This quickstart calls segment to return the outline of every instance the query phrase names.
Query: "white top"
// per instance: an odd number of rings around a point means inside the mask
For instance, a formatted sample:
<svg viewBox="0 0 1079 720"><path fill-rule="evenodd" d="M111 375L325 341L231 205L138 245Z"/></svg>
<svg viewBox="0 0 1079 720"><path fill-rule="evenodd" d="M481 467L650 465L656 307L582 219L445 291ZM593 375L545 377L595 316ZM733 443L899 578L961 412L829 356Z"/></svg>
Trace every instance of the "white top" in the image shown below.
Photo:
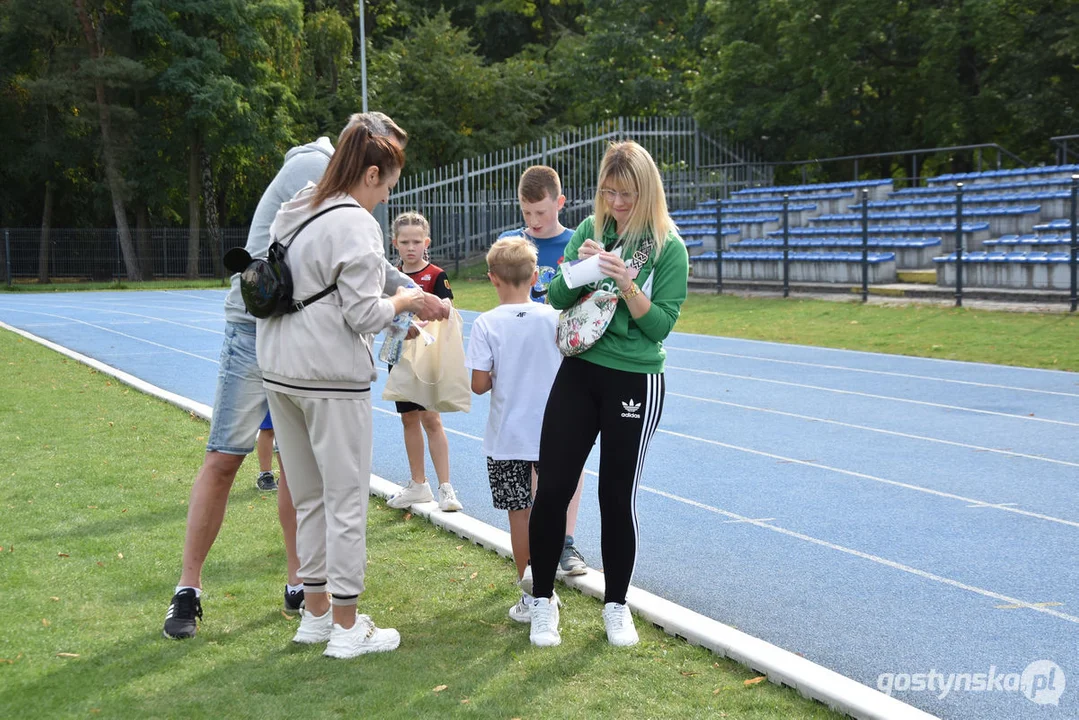
<svg viewBox="0 0 1079 720"><path fill-rule="evenodd" d="M490 410L483 445L484 454L495 460L537 461L544 409L562 358L556 344L556 331L559 312L551 306L527 302L519 304L502 305L481 314L473 324L470 334L466 364L470 369L492 372Z"/></svg>

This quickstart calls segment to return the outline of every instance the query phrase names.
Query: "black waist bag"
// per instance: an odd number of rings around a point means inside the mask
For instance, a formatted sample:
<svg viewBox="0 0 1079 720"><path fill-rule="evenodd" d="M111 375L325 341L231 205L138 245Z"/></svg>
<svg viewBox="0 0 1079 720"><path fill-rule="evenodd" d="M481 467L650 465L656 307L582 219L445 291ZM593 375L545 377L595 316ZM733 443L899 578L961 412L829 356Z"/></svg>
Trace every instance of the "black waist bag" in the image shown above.
<svg viewBox="0 0 1079 720"><path fill-rule="evenodd" d="M245 248L234 248L228 251L223 258L224 265L233 272L240 273L240 290L246 310L255 317L263 319L295 312L333 292L336 288L336 283L328 286L314 295L298 302L293 301L293 281L286 259L287 249L303 229L314 220L329 212L341 208L356 208L356 205L346 203L332 206L313 215L301 224L285 244L281 244L276 238L271 242L266 258L252 258Z"/></svg>

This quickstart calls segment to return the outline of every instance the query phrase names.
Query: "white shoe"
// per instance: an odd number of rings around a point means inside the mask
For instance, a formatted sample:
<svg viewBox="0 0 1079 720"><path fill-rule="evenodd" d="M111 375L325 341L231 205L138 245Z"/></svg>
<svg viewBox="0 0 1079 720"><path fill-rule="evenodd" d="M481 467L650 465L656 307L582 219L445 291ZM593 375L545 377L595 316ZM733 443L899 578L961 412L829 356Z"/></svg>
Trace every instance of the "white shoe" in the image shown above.
<svg viewBox="0 0 1079 720"><path fill-rule="evenodd" d="M521 599L513 606L509 610L509 617L513 620L519 623L531 623L531 597L526 595L522 595Z"/></svg>
<svg viewBox="0 0 1079 720"><path fill-rule="evenodd" d="M462 510L463 506L458 500L452 486L449 483L439 484L438 492L439 500L439 509L444 512L454 512Z"/></svg>
<svg viewBox="0 0 1079 720"><path fill-rule="evenodd" d="M518 580L517 585L522 592L530 596L532 595L533 587L533 573L532 566L528 564L521 578Z"/></svg>
<svg viewBox="0 0 1079 720"><path fill-rule="evenodd" d="M410 507L413 504L433 501L434 497L426 481L419 483L411 482L386 501L387 506L396 509L402 509Z"/></svg>
<svg viewBox="0 0 1079 720"><path fill-rule="evenodd" d="M535 598L532 605L531 616L530 640L533 645L542 647L557 646L562 642L558 631L560 602L556 595L551 598Z"/></svg>
<svg viewBox="0 0 1079 720"><path fill-rule="evenodd" d="M341 659L353 658L363 654L392 651L400 645L400 635L396 629L378 629L368 615L357 614L354 626L348 629L334 623L324 655Z"/></svg>
<svg viewBox="0 0 1079 720"><path fill-rule="evenodd" d="M332 609L321 616L315 616L304 608L299 609L300 623L292 640L294 643L313 644L326 642L330 639L333 626L332 615Z"/></svg>
<svg viewBox="0 0 1079 720"><path fill-rule="evenodd" d="M606 603L603 610L603 617L609 644L616 646L629 646L637 644L639 639L628 605L616 603Z"/></svg>

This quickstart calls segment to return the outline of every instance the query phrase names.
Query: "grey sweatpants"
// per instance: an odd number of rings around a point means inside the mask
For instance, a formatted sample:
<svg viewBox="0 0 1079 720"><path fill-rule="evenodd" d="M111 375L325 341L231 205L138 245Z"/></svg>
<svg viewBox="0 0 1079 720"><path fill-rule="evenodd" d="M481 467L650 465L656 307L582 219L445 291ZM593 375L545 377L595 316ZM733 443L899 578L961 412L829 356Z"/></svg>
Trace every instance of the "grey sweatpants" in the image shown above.
<svg viewBox="0 0 1079 720"><path fill-rule="evenodd" d="M297 550L300 562L299 576L308 586L325 582L335 605L352 605L363 591L366 562L366 520L369 494L372 451L372 409L369 391L359 397L339 398L312 397L288 394L267 389L267 395L281 457L297 514Z"/></svg>

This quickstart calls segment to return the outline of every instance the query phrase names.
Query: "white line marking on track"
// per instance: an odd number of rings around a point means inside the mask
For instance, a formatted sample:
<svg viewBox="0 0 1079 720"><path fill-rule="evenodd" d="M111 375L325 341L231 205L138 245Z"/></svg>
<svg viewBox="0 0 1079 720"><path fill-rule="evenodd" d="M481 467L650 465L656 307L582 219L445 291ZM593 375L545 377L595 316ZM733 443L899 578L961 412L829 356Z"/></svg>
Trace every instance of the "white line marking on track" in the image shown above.
<svg viewBox="0 0 1079 720"><path fill-rule="evenodd" d="M1033 416L977 409L951 405L848 390L742 375L674 366L667 364L666 369L752 381L821 391L924 406L1021 420L1061 425L1079 428L1079 423L1037 417Z"/></svg>
<svg viewBox="0 0 1079 720"><path fill-rule="evenodd" d="M684 439L692 440L772 459L814 468L911 490L958 501L968 504L980 505L1042 520L1079 528L1079 522L1058 518L997 503L991 503L955 494L858 472L834 467L818 463L786 457L763 451L734 445L718 441L660 428L657 432Z"/></svg>
<svg viewBox="0 0 1079 720"><path fill-rule="evenodd" d="M34 314L63 319L73 323L82 325L124 337L135 341L144 343L168 350L201 360L219 364L216 359L211 360L199 355L186 351L125 333L92 323L76 319L54 314L35 311L20 311Z"/></svg>
<svg viewBox="0 0 1079 720"><path fill-rule="evenodd" d="M672 392L668 390L667 395L681 398L710 403L752 411L777 415L815 422L927 442L936 443L978 451L986 452L1079 468L1079 463L1037 455L1022 453L1004 449L981 446L908 433L861 425L812 416L709 398Z"/></svg>
<svg viewBox="0 0 1079 720"><path fill-rule="evenodd" d="M1028 602L938 575L874 555L816 538L811 536L740 515L660 490L642 485L641 489L656 495L703 510L791 537L879 564L929 580L1010 604L1019 607L1028 609L1074 623L1079 624L1079 617L1042 607L1043 603Z"/></svg>
<svg viewBox="0 0 1079 720"><path fill-rule="evenodd" d="M965 385L977 387L1036 393L1079 398L1079 393L1074 393L969 381L899 372L877 370L845 366L780 359L767 357L679 347L664 345L665 350L672 350L765 362L861 373L912 379Z"/></svg>

